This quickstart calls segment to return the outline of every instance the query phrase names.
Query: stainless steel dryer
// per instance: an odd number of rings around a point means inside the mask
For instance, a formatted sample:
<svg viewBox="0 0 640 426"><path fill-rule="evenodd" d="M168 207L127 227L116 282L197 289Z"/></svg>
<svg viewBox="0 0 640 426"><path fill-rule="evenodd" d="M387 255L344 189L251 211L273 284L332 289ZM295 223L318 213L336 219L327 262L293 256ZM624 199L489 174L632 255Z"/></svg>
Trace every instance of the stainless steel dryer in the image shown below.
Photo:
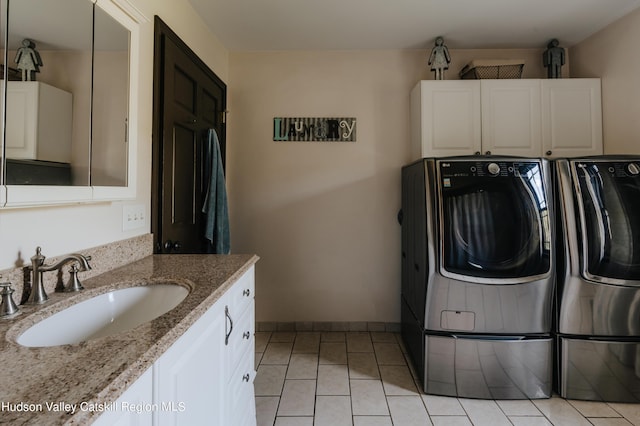
<svg viewBox="0 0 640 426"><path fill-rule="evenodd" d="M551 334L552 298L554 287L554 258L551 183L547 160L503 157L452 157L436 159L424 159L402 168L402 330L407 348L422 379L426 393L464 397L498 399L545 398L552 394L552 341Z"/></svg>
<svg viewBox="0 0 640 426"><path fill-rule="evenodd" d="M578 159L555 161L559 204L559 253L557 318L558 358L558 392L565 398L627 402L640 402L640 157L593 157Z"/></svg>

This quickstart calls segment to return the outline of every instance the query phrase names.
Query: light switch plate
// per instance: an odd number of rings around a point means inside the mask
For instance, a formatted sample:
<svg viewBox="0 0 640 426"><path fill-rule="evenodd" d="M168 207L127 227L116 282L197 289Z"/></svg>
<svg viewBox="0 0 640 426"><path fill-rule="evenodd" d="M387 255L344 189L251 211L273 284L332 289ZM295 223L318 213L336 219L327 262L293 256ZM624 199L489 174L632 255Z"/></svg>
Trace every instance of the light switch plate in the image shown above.
<svg viewBox="0 0 640 426"><path fill-rule="evenodd" d="M123 223L122 227L123 231L131 230L145 227L146 221L146 213L144 204L133 204L129 205L123 205Z"/></svg>

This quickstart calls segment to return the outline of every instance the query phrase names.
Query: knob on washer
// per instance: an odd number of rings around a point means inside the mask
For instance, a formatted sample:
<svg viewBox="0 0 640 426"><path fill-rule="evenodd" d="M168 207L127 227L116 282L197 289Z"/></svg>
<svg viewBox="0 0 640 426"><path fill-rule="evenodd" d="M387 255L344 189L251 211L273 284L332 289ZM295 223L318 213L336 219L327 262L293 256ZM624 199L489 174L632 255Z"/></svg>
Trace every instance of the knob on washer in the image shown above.
<svg viewBox="0 0 640 426"><path fill-rule="evenodd" d="M640 166L636 163L629 163L628 165L627 163L626 169L627 173L634 176L640 174Z"/></svg>
<svg viewBox="0 0 640 426"><path fill-rule="evenodd" d="M491 175L495 176L499 174L500 172L500 166L496 163L489 163L487 167L487 170Z"/></svg>

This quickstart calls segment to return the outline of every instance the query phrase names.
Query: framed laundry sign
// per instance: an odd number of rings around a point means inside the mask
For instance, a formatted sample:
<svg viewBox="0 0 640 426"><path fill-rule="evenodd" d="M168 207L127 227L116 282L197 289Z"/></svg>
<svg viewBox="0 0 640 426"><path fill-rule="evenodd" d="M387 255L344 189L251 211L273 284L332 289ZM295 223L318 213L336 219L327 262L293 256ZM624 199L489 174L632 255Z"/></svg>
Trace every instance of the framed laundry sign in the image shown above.
<svg viewBox="0 0 640 426"><path fill-rule="evenodd" d="M336 142L352 142L356 141L356 119L343 117L339 118L315 117L275 117L273 120L273 141L284 142L307 141Z"/></svg>

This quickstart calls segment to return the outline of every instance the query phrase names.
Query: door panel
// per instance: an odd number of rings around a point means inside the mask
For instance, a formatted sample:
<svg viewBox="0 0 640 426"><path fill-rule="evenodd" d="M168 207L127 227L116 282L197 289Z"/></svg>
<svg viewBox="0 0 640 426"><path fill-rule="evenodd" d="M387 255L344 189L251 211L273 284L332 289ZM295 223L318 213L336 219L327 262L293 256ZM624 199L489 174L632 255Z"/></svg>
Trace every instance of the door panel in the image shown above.
<svg viewBox="0 0 640 426"><path fill-rule="evenodd" d="M196 210L198 205L202 204L203 197L200 182L200 156L201 144L197 119L198 106L197 95L199 88L198 80L201 76L199 70L171 40L167 40L165 47L165 76L164 87L165 99L163 111L164 126L161 192L163 202L161 235L164 242L171 241L164 249L165 252L183 252L190 253L202 251L204 242L199 231L202 227L200 217Z"/></svg>
<svg viewBox="0 0 640 426"><path fill-rule="evenodd" d="M205 183L211 166L204 163L204 143L208 129L215 129L219 139L223 168L225 163L225 127L223 116L226 106L226 86L160 19L156 17L156 36L154 98L154 155L152 195L152 230L155 240L155 252L160 253L207 253L210 245L204 236L205 217L202 211L205 195Z"/></svg>
<svg viewBox="0 0 640 426"><path fill-rule="evenodd" d="M174 92L173 94L176 105L182 106L187 112L194 113L196 109L196 96L197 82L190 77L188 73L176 66L173 72L174 78ZM172 66L176 64L168 64Z"/></svg>
<svg viewBox="0 0 640 426"><path fill-rule="evenodd" d="M202 93L202 112L203 110L202 118L205 122L205 123L211 127L215 127L215 116L224 110L220 106L220 100L216 94L208 91L206 87Z"/></svg>
<svg viewBox="0 0 640 426"><path fill-rule="evenodd" d="M171 223L174 225L178 224L193 225L196 223L197 179L198 172L195 160L198 147L197 135L190 129L186 129L177 125L174 132L173 142L170 146L171 152L169 155L173 157L172 166L168 171L171 176L167 178L174 180L171 189L171 197L167 197L171 202Z"/></svg>

